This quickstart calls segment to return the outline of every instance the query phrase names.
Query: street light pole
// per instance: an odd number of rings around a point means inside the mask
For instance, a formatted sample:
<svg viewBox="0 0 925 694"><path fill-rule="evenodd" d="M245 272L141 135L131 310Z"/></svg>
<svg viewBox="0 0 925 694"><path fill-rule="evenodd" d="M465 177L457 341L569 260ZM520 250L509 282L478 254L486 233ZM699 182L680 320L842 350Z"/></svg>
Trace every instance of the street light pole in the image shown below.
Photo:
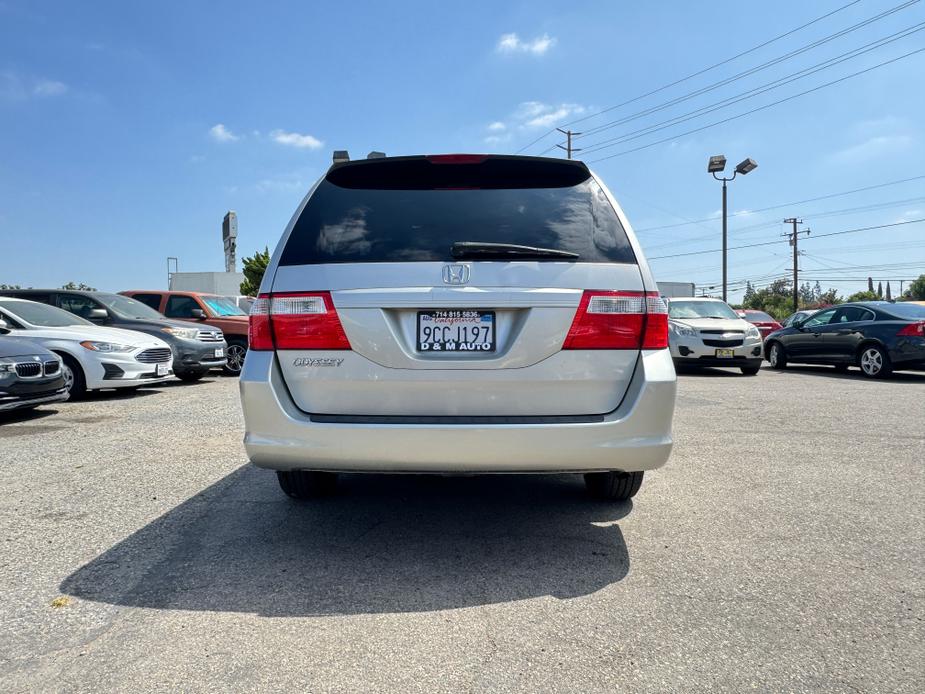
<svg viewBox="0 0 925 694"><path fill-rule="evenodd" d="M722 194L722 281L723 286L722 295L723 301L727 302L727 180L723 177Z"/></svg>
<svg viewBox="0 0 925 694"><path fill-rule="evenodd" d="M731 177L720 177L716 174L724 171L726 163L725 155L717 155L710 158L708 165L708 171L717 180L722 181L723 186L722 191L722 293L723 301L727 301L727 246L728 224L727 195L727 183L735 179L738 174L746 175L757 167L757 163L748 157L737 165Z"/></svg>

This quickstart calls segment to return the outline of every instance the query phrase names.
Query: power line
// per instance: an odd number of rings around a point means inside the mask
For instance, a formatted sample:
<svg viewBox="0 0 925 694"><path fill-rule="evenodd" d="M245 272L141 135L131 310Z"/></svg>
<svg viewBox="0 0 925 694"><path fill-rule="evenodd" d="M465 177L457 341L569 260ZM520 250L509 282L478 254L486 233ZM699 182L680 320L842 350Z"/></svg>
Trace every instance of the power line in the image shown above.
<svg viewBox="0 0 925 694"><path fill-rule="evenodd" d="M582 136L586 137L616 126L665 109L732 83L837 39L889 16L919 2L919 0L910 0L881 13L834 33L816 40L756 66L743 71L729 77L670 100L624 117L586 130Z"/></svg>
<svg viewBox="0 0 925 694"><path fill-rule="evenodd" d="M822 234L816 234L813 239L848 234L877 229L888 228L916 223L925 222L925 218L915 219L887 224L864 227ZM721 252L723 249L709 249L707 250L694 251L678 254L651 257L646 259L653 260L664 259ZM734 247L731 247L727 250L735 250L779 244L781 240L762 242Z"/></svg>
<svg viewBox="0 0 925 694"><path fill-rule="evenodd" d="M653 133L728 107L767 92L774 90L875 50L925 29L925 21L867 44L786 76L752 89L658 123L605 140L587 145L585 153L591 153L648 135ZM609 126L592 132L599 132L614 126Z"/></svg>
<svg viewBox="0 0 925 694"><path fill-rule="evenodd" d="M918 180L925 179L925 174L907 178L825 195L812 198L789 202L737 213L730 214L729 217L746 216L768 211L819 201L891 186ZM637 233L678 227L706 222L715 221L714 216L701 219L650 227L635 229Z"/></svg>
<svg viewBox="0 0 925 694"><path fill-rule="evenodd" d="M603 114L661 92L737 59L778 41L817 23L860 2L860 0L854 0L841 6L806 23L728 58L643 94L598 112L562 125L566 127ZM557 130L552 128L541 135L530 143L518 149L516 153L521 153Z"/></svg>
<svg viewBox="0 0 925 694"><path fill-rule="evenodd" d="M653 142L593 160L588 163L594 163L625 155L667 142L735 120L809 94L834 85L925 51L925 48L920 48L867 68L812 88L736 115Z"/></svg>

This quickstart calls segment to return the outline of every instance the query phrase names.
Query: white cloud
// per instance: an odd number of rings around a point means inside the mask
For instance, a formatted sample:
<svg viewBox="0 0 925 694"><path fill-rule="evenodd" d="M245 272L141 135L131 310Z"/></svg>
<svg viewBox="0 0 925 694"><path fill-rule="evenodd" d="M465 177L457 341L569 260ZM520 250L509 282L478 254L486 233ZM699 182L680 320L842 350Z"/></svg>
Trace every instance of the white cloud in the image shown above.
<svg viewBox="0 0 925 694"><path fill-rule="evenodd" d="M487 129L492 132L500 132L506 130L506 126L504 122L498 121L490 123L487 127Z"/></svg>
<svg viewBox="0 0 925 694"><path fill-rule="evenodd" d="M313 150L321 148L324 143L311 135L292 132L286 132L278 129L271 132L270 135L274 141L280 144L293 147Z"/></svg>
<svg viewBox="0 0 925 694"><path fill-rule="evenodd" d="M511 54L514 53L526 53L534 55L543 55L556 44L557 39L545 33L543 35L532 40L522 40L517 33L508 33L502 35L497 43L496 50L501 53Z"/></svg>
<svg viewBox="0 0 925 694"><path fill-rule="evenodd" d="M0 99L11 101L24 101L31 98L53 97L62 95L68 91L67 85L59 81L41 78L34 78L26 76L12 70L0 71Z"/></svg>
<svg viewBox="0 0 925 694"><path fill-rule="evenodd" d="M44 97L51 96L56 96L64 94L68 89L67 85L59 81L53 80L47 80L43 79L36 82L31 92L36 96Z"/></svg>
<svg viewBox="0 0 925 694"><path fill-rule="evenodd" d="M534 101L520 103L514 114L515 119L521 122L522 126L530 128L547 128L557 125L568 118L586 113L586 107L577 104L565 103L557 105L552 105Z"/></svg>
<svg viewBox="0 0 925 694"><path fill-rule="evenodd" d="M264 193L273 192L290 192L300 190L304 190L305 185L301 177L294 175L289 175L272 178L263 179L257 182L255 186L258 192Z"/></svg>
<svg viewBox="0 0 925 694"><path fill-rule="evenodd" d="M236 141L240 138L234 134L221 123L218 123L209 130L210 137L219 142L229 142Z"/></svg>
<svg viewBox="0 0 925 694"><path fill-rule="evenodd" d="M836 152L832 157L836 162L844 164L856 164L866 162L877 158L899 153L907 149L913 144L914 140L910 135L878 135L870 138L856 145L850 146Z"/></svg>
<svg viewBox="0 0 925 694"><path fill-rule="evenodd" d="M904 212L893 222L898 223L907 222L914 219L918 219L922 218L925 214L925 210L921 209L912 209Z"/></svg>

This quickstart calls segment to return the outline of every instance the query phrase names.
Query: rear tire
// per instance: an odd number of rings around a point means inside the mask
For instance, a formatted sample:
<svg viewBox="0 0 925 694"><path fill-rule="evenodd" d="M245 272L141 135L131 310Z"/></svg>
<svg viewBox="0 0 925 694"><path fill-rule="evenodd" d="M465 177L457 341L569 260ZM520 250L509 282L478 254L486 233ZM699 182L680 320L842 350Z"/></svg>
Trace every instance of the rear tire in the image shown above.
<svg viewBox="0 0 925 694"><path fill-rule="evenodd" d="M784 347L778 342L772 342L768 349L767 359L772 369L781 370L785 369L787 365L787 356Z"/></svg>
<svg viewBox="0 0 925 694"><path fill-rule="evenodd" d="M337 474L328 472L292 470L294 471L277 471L278 482L283 492L294 499L310 499L330 496L336 490Z"/></svg>
<svg viewBox="0 0 925 694"><path fill-rule="evenodd" d="M761 368L760 364L755 366L744 366L740 367L742 374L748 376L754 376L758 374Z"/></svg>
<svg viewBox="0 0 925 694"><path fill-rule="evenodd" d="M86 380L82 369L78 362L71 355L60 354L63 362L63 368L65 380L65 385L68 389L69 397L70 400L80 399L86 395Z"/></svg>
<svg viewBox="0 0 925 694"><path fill-rule="evenodd" d="M603 472L585 473L584 478L587 491L593 498L611 501L626 501L633 497L639 490L643 481L644 471L627 472L609 471Z"/></svg>
<svg viewBox="0 0 925 694"><path fill-rule="evenodd" d="M892 365L888 354L881 347L874 345L867 345L862 347L859 353L859 364L862 373L865 377L875 379L882 379L889 378L892 374Z"/></svg>

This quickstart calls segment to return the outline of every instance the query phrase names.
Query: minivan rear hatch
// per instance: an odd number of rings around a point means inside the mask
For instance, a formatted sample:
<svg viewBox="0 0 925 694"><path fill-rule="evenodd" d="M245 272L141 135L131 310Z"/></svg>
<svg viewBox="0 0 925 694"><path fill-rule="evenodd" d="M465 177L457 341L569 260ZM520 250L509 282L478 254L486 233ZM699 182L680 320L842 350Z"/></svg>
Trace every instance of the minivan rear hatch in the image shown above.
<svg viewBox="0 0 925 694"><path fill-rule="evenodd" d="M285 382L297 406L308 413L340 415L497 417L594 415L613 411L623 398L645 339L654 297L648 296L623 222L600 184L580 162L523 157L449 155L368 160L334 166L308 196L286 236L269 295L256 307L277 356Z"/></svg>

